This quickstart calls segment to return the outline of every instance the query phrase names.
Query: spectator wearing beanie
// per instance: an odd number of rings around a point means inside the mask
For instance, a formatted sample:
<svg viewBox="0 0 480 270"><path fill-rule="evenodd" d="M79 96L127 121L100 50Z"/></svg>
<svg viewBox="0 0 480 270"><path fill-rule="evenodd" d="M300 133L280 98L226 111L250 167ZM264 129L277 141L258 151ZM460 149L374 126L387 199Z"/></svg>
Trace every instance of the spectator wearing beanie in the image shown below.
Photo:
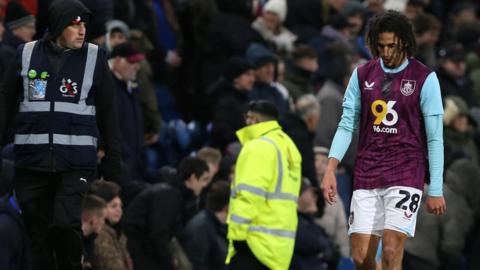
<svg viewBox="0 0 480 270"><path fill-rule="evenodd" d="M49 33L44 38L19 46L5 72L0 93L0 140L10 134L8 122L16 116L16 124L13 131L15 135L15 163L14 186L28 234L32 244L32 269L59 269L66 270L80 269L83 251L81 213L82 200L88 188L89 181L93 180L98 166L97 161L98 138L102 137L102 144L105 154L101 166L101 173L106 180L118 181L120 177L120 151L115 91L107 63L104 50L93 44L85 42L86 24L90 17L90 12L83 4L76 0L56 0L49 6Z"/></svg>
<svg viewBox="0 0 480 270"><path fill-rule="evenodd" d="M272 43L276 49L278 53L290 53L294 48L294 43L297 39L297 36L283 26L287 12L287 0L270 0L264 5L262 16L258 17L252 24L252 28L256 30L266 41Z"/></svg>
<svg viewBox="0 0 480 270"><path fill-rule="evenodd" d="M245 106L249 101L249 92L252 88L255 80L252 67L248 61L241 57L233 57L228 61L224 71L223 76L220 80L213 84L209 90L209 96L215 97L215 100L212 115L211 146L219 148L223 152L230 143L237 141L235 131L245 126L244 113Z"/></svg>
<svg viewBox="0 0 480 270"><path fill-rule="evenodd" d="M265 100L269 101L275 105L279 112L281 117L290 111L289 95L287 90L281 85L275 82L276 68L278 61L277 56L263 45L256 43L252 43L248 48L246 52L246 57L255 70L255 83L250 95L251 100Z"/></svg>
<svg viewBox="0 0 480 270"><path fill-rule="evenodd" d="M35 17L31 14L20 4L16 2L10 2L7 6L6 11L6 15L4 19L4 24L5 30L2 41L0 44L0 79L1 79L17 48L20 44L31 41L36 32L35 31Z"/></svg>
<svg viewBox="0 0 480 270"><path fill-rule="evenodd" d="M123 214L122 201L119 195L120 187L115 183L102 180L98 180L91 185L90 192L91 193L105 200L107 207L105 224L95 240L94 254L94 265L96 270L133 270L133 264L127 249L127 239L119 224Z"/></svg>

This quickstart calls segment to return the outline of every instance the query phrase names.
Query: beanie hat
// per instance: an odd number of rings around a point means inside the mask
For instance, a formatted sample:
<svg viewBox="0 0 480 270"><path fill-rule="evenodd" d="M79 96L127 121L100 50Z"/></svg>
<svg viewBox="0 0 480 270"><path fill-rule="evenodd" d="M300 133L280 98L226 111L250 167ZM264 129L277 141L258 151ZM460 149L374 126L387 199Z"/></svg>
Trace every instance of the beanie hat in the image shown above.
<svg viewBox="0 0 480 270"><path fill-rule="evenodd" d="M79 21L87 23L91 19L92 13L80 2L76 0L56 0L50 5L49 10L48 28L50 38L54 39L61 35L64 29L68 26L73 22Z"/></svg>
<svg viewBox="0 0 480 270"><path fill-rule="evenodd" d="M257 43L252 43L248 48L246 52L246 58L255 69L259 68L263 66L268 63L275 63L277 62L277 58L275 54L268 49L262 45Z"/></svg>
<svg viewBox="0 0 480 270"><path fill-rule="evenodd" d="M29 23L34 22L35 22L35 17L30 13L20 4L16 2L9 2L6 9L6 17L5 15L4 23L5 27L11 29L11 30Z"/></svg>
<svg viewBox="0 0 480 270"><path fill-rule="evenodd" d="M286 0L269 0L265 5L263 9L265 13L265 11L266 11L274 13L278 15L281 22L284 22L287 12L287 7Z"/></svg>
<svg viewBox="0 0 480 270"><path fill-rule="evenodd" d="M227 81L232 81L234 80L242 74L251 69L253 69L249 62L245 59L241 57L236 56L231 58L230 58L225 68L224 72L224 76Z"/></svg>
<svg viewBox="0 0 480 270"><path fill-rule="evenodd" d="M102 180L98 180L93 182L90 188L89 193L97 196L103 199L107 203L111 201L116 197L119 196L120 191L120 187L116 183L108 181Z"/></svg>
<svg viewBox="0 0 480 270"><path fill-rule="evenodd" d="M113 48L111 54L110 53L110 58L120 57L122 58L126 58L127 61L131 63L135 63L143 61L145 59L145 55L140 52L129 42L119 44Z"/></svg>

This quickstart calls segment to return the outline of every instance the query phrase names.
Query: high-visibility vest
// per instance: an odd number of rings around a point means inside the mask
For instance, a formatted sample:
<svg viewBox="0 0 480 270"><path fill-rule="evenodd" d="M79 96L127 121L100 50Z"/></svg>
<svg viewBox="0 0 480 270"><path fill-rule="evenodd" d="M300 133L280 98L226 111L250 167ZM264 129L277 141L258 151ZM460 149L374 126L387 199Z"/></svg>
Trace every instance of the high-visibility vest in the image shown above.
<svg viewBox="0 0 480 270"><path fill-rule="evenodd" d="M72 169L95 169L97 160L97 148L98 132L96 120L96 110L94 96L94 75L99 49L97 45L85 43L81 49L74 50L56 74L47 56L50 52L45 40L27 42L22 49L22 65L20 74L22 78L23 91L20 95L19 109L16 119L14 147L17 167L36 169L48 171L58 171Z"/></svg>
<svg viewBox="0 0 480 270"><path fill-rule="evenodd" d="M236 163L235 178L232 184L232 192L229 206L228 227L229 250L227 260L228 264L235 253L233 245L233 240L245 241L257 259L266 266L274 270L288 270L293 253L297 224L297 204L301 180L301 155L293 142L282 130L277 121L268 121L245 127L236 133L243 146Z"/></svg>

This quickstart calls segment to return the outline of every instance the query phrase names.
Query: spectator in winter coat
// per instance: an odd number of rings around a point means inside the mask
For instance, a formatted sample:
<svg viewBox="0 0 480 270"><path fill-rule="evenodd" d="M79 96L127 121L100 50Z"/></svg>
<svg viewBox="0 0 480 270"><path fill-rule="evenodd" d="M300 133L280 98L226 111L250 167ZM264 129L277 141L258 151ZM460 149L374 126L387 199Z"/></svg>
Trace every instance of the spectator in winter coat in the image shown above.
<svg viewBox="0 0 480 270"><path fill-rule="evenodd" d="M184 248L186 253L192 264L194 270L226 270L225 260L227 253L228 244L226 238L226 234L227 230L226 223L230 194L229 183L222 181L218 181L213 184L207 195L207 203L206 208L193 217L187 224L181 236L180 240Z"/></svg>
<svg viewBox="0 0 480 270"><path fill-rule="evenodd" d="M137 97L139 90L136 81L137 73L140 67L139 62L145 59L145 56L138 51L129 43L122 43L114 47L110 55L109 64L114 80L116 88L118 108L118 117L120 125L120 130L122 146L122 160L127 169L127 180L139 180L144 179L144 174L142 158L144 141L143 122L142 114Z"/></svg>
<svg viewBox="0 0 480 270"><path fill-rule="evenodd" d="M155 270L159 269L170 270L174 269L174 261L169 246L172 239L188 220L198 212L198 196L206 185L209 177L208 166L203 160L195 157L187 157L180 163L178 171L178 180L173 178L170 184L162 183L156 184L144 190L134 198L126 210L124 218L124 229L128 239L128 249L132 257L135 269L148 270Z"/></svg>
<svg viewBox="0 0 480 270"><path fill-rule="evenodd" d="M105 201L101 198L95 195L87 195L84 199L82 207L81 221L82 221L83 244L83 248L84 252L82 262L83 269L87 270L91 270L96 269L94 265L94 245L95 239L100 232L105 223L106 213L106 205Z"/></svg>
<svg viewBox="0 0 480 270"><path fill-rule="evenodd" d="M271 43L278 53L290 53L294 48L294 43L297 38L297 36L283 26L287 12L287 0L269 0L263 8L262 16L258 17L252 24L252 28L256 30L267 42Z"/></svg>
<svg viewBox="0 0 480 270"><path fill-rule="evenodd" d="M313 150L313 145L314 133L317 128L318 121L320 117L320 107L315 97L314 95L303 95L298 98L296 102L295 113L290 113L284 116L284 118L280 122L284 131L288 134L295 144L302 156L302 176L312 179L314 185L317 186L317 180L315 170L315 164Z"/></svg>
<svg viewBox="0 0 480 270"><path fill-rule="evenodd" d="M480 170L477 164L465 159L462 159L455 162L447 169L444 186L445 199L449 202L449 207L445 215L441 216L428 215L424 203L421 204L418 215L418 220L415 238L410 238L406 241L403 265L403 269L460 269L459 264L466 239L473 227L473 223L476 217L478 218L480 207L480 198L478 195L480 191Z"/></svg>
<svg viewBox="0 0 480 270"><path fill-rule="evenodd" d="M95 240L94 255L94 265L96 270L133 270L133 264L127 249L127 240L125 235L121 229L119 223L122 217L123 212L122 207L122 201L119 196L120 188L116 183L102 180L97 180L91 186L90 193L96 195L105 200L106 204L106 218L105 223Z"/></svg>
<svg viewBox="0 0 480 270"><path fill-rule="evenodd" d="M472 159L475 163L479 164L479 159L478 146L474 138L474 131L477 124L475 120L470 113L467 103L461 98L457 96L449 96L444 99L445 106L443 119L444 125L444 144L446 149L447 149L445 158L447 164L452 163L455 159L462 158Z"/></svg>
<svg viewBox="0 0 480 270"><path fill-rule="evenodd" d="M314 223L314 216L318 210L317 205L318 195L318 191L307 178L303 178L300 193L298 208L298 213L299 219L296 237L294 255L290 269L295 270L318 270L335 269L339 255L337 249L328 237L323 228Z"/></svg>
<svg viewBox="0 0 480 270"><path fill-rule="evenodd" d="M308 94L314 94L315 92L313 82L313 74L317 71L318 67L317 58L317 53L310 46L304 45L299 45L292 53L292 57L291 61L287 62L285 75L285 79L281 82L287 88L290 95L295 102L301 95Z"/></svg>
<svg viewBox="0 0 480 270"><path fill-rule="evenodd" d="M459 96L466 101L469 107L479 105L475 98L475 94L473 88L473 83L467 75L465 55L465 52L462 45L458 44L444 49L440 49L438 53L439 59L439 65L437 73L441 89L442 98L451 95Z"/></svg>
<svg viewBox="0 0 480 270"><path fill-rule="evenodd" d="M30 270L31 260L30 246L24 223L21 217L21 211L17 203L15 198L11 193L11 179L5 175L4 168L0 176L0 237L1 241L0 248L0 270Z"/></svg>
<svg viewBox="0 0 480 270"><path fill-rule="evenodd" d="M268 100L276 106L281 116L290 111L290 108L288 98L288 93L283 93L281 88L276 85L275 80L275 75L277 60L276 55L262 45L261 44L253 43L249 47L246 53L246 57L255 70L255 83L251 92L250 95L251 100Z"/></svg>
<svg viewBox="0 0 480 270"><path fill-rule="evenodd" d="M3 23L5 27L5 31L2 39L0 43L0 81L7 67L10 63L10 61L15 54L16 49L20 44L31 41L35 33L35 17L23 8L20 3L11 1L7 6L6 13Z"/></svg>
<svg viewBox="0 0 480 270"><path fill-rule="evenodd" d="M211 146L219 148L223 153L230 142L237 142L235 131L245 126L244 114L246 106L250 100L249 93L252 90L255 80L253 68L247 60L241 57L232 57L228 62L224 71L223 77L209 88L207 94L211 102L206 102L205 106L205 110L209 110L208 106L214 104L211 116L212 121L211 140Z"/></svg>

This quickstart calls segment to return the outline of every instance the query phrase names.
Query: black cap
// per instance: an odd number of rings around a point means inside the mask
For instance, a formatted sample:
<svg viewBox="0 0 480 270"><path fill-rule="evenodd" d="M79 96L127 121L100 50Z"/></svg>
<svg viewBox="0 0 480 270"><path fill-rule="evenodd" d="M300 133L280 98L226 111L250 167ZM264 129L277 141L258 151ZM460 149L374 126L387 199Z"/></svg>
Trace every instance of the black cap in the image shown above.
<svg viewBox="0 0 480 270"><path fill-rule="evenodd" d="M110 53L110 58L118 57L122 57L126 58L128 62L134 63L139 62L145 59L145 55L134 48L134 47L131 43L127 42L119 44L113 48L111 54Z"/></svg>
<svg viewBox="0 0 480 270"><path fill-rule="evenodd" d="M345 15L341 14L336 14L338 15L333 16L331 20L331 26L335 29L339 30L354 26L348 21L348 19Z"/></svg>
<svg viewBox="0 0 480 270"><path fill-rule="evenodd" d="M6 15L4 20L4 24L6 28L13 29L24 25L31 22L35 22L35 17L24 8L20 3L14 2L9 2L6 9Z"/></svg>
<svg viewBox="0 0 480 270"><path fill-rule="evenodd" d="M56 38L62 34L63 30L67 27L72 24L83 22L88 23L92 17L92 13L80 2L76 0L56 0L50 5L49 10L48 29L50 38Z"/></svg>
<svg viewBox="0 0 480 270"><path fill-rule="evenodd" d="M443 59L448 59L453 61L457 61L457 62L466 60L465 59L465 51L464 51L462 46L458 44L449 47L443 48L438 51L438 56Z"/></svg>
<svg viewBox="0 0 480 270"><path fill-rule="evenodd" d="M249 62L244 58L236 56L230 58L226 65L223 75L227 81L232 81L247 71L253 69L253 68Z"/></svg>

